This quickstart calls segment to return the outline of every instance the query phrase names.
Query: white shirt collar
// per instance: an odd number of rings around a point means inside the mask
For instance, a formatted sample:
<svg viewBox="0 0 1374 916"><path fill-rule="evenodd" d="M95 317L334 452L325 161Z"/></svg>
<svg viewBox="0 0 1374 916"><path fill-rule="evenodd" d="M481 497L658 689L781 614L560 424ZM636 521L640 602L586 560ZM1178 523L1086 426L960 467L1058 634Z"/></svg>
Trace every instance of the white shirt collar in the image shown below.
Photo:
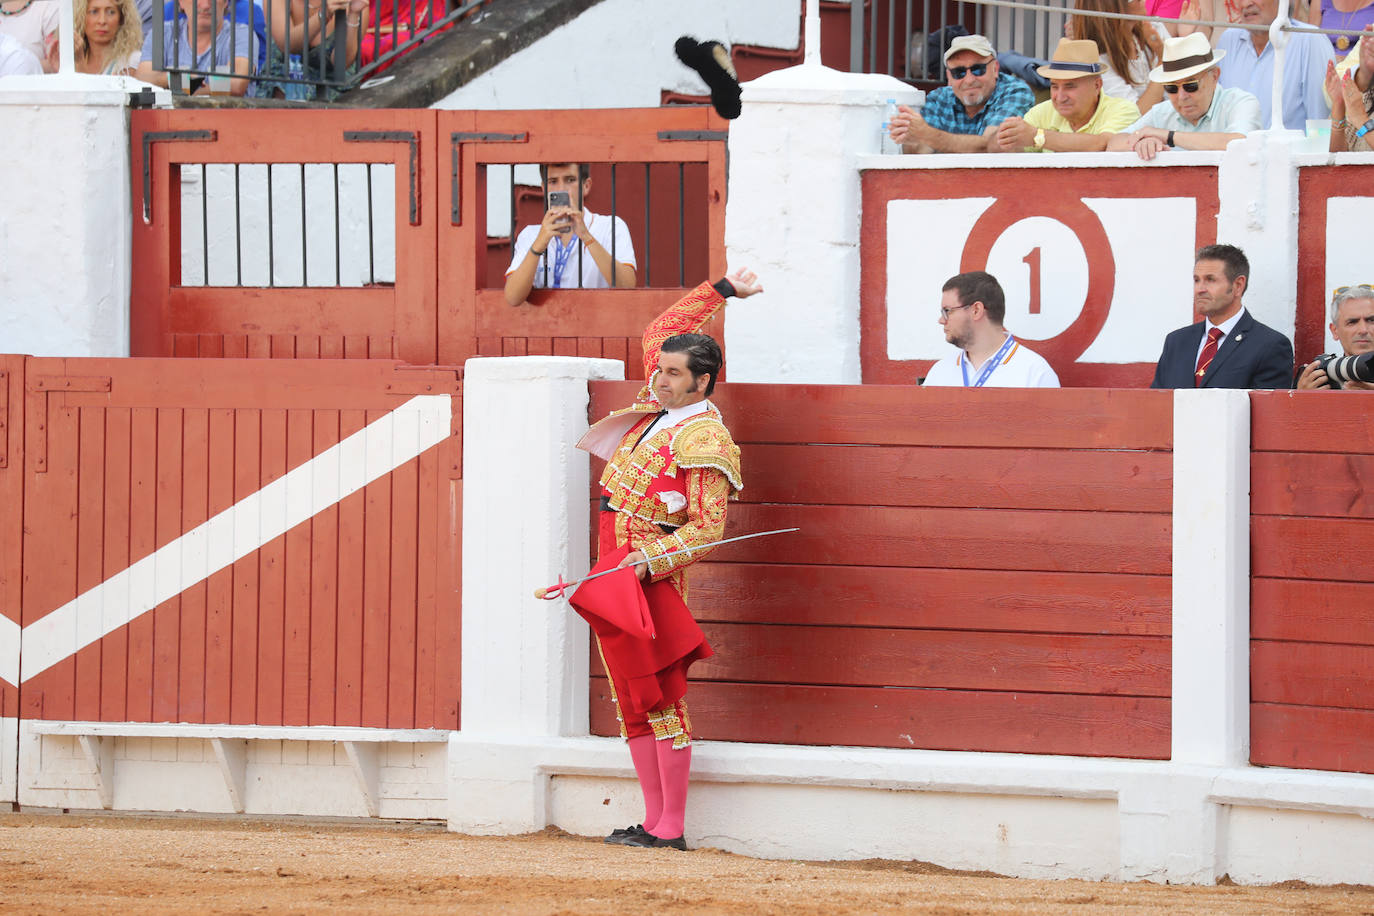
<svg viewBox="0 0 1374 916"><path fill-rule="evenodd" d="M1224 337L1229 337L1235 326L1246 312L1243 306L1237 313L1218 325L1214 325L1208 318L1206 331L1208 331L1213 327L1218 327L1222 332Z"/></svg>

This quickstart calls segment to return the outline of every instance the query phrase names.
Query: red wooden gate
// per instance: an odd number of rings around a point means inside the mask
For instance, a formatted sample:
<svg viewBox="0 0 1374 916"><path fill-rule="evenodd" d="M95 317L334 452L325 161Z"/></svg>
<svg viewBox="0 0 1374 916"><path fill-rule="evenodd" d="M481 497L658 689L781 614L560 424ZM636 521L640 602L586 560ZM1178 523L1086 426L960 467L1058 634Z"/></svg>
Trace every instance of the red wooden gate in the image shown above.
<svg viewBox="0 0 1374 916"><path fill-rule="evenodd" d="M16 540L10 511L5 514L2 596L14 607L13 546L21 546L23 649L19 714L24 718L59 720L457 728L459 680L459 514L461 506L461 384L456 370L407 368L392 362L282 362L4 358L11 380L22 366L25 414L22 461L23 536ZM10 466L0 471L5 499L17 497L13 435ZM15 709L12 690L5 690L6 709Z"/></svg>
<svg viewBox="0 0 1374 916"><path fill-rule="evenodd" d="M132 113L134 234L131 352L136 356L336 358L398 358L416 365L458 365L472 355L555 353L629 358L633 365L643 324L687 289L724 273L725 123L706 106L643 110L478 112L448 111L136 111ZM527 306L511 307L503 301L501 261L509 258L509 237L493 238L487 228L488 168L569 160L591 163L594 183L587 205L604 214L614 209L629 226L641 266L636 289L538 292ZM201 181L201 193L183 213L182 182ZM348 175L366 167L366 190L350 195ZM515 204L522 225L543 209ZM217 165L223 165L218 197L209 190ZM390 183L374 174L380 166L395 172ZM199 266L183 262L184 247Z"/></svg>

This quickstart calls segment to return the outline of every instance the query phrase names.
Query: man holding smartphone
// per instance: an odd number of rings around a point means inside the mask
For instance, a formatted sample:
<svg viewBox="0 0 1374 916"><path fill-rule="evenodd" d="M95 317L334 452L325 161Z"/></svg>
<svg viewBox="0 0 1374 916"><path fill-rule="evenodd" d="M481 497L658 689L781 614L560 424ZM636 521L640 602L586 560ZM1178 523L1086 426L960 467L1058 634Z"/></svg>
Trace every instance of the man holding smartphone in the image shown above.
<svg viewBox="0 0 1374 916"><path fill-rule="evenodd" d="M540 224L525 227L516 238L511 265L506 272L505 297L509 305L522 305L533 288L587 288L634 287L636 280L634 251L628 228L620 218L594 213L584 207L584 198L591 188L588 165L582 162L540 165L547 210Z"/></svg>

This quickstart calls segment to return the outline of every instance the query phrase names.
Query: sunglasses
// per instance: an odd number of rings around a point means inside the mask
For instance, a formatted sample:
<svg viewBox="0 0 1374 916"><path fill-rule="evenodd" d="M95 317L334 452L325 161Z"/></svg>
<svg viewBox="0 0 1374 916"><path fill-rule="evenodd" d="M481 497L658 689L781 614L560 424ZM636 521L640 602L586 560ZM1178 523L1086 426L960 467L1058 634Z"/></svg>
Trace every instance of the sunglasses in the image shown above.
<svg viewBox="0 0 1374 916"><path fill-rule="evenodd" d="M1165 84L1163 88L1166 94L1177 94L1180 88L1185 89L1189 94L1198 93L1200 86L1200 81L1196 80L1192 80L1181 84Z"/></svg>
<svg viewBox="0 0 1374 916"><path fill-rule="evenodd" d="M985 75L989 66L986 62L974 65L954 67L946 68L950 79L955 81L963 79L967 73L971 72L973 76L978 77Z"/></svg>
<svg viewBox="0 0 1374 916"><path fill-rule="evenodd" d="M1337 287L1333 292L1333 298L1338 297L1352 290L1362 291L1374 293L1374 287L1369 284L1358 284L1354 285Z"/></svg>

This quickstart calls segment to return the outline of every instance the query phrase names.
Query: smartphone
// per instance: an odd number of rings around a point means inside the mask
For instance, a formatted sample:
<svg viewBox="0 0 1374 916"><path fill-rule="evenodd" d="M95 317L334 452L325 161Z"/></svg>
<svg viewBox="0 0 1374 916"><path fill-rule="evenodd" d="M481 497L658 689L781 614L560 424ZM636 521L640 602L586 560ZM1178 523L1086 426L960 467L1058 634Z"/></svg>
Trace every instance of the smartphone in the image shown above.
<svg viewBox="0 0 1374 916"><path fill-rule="evenodd" d="M559 207L571 207L570 193L566 191L553 191L548 194L548 208Z"/></svg>

